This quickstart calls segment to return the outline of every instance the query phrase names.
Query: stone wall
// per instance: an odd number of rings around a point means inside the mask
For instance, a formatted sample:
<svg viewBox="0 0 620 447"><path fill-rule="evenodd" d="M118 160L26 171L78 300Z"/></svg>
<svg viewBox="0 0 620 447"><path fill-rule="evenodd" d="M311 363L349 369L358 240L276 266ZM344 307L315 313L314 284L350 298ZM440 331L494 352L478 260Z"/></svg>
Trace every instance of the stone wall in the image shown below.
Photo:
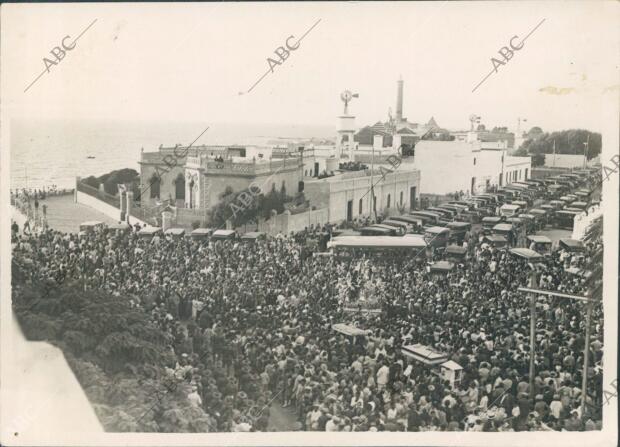
<svg viewBox="0 0 620 447"><path fill-rule="evenodd" d="M259 222L258 230L273 235L300 231L307 227L327 224L328 220L328 208L321 208L323 209L312 210L294 215L287 211L268 220Z"/></svg>

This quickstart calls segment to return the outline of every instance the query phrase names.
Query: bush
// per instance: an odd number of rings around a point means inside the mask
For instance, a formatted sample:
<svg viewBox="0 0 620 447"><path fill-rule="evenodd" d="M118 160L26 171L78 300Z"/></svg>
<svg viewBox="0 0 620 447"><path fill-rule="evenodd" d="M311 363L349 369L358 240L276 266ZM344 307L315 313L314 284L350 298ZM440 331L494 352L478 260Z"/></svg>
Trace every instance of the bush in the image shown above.
<svg viewBox="0 0 620 447"><path fill-rule="evenodd" d="M191 226L193 230L200 228L201 222L197 220L196 220L191 223Z"/></svg>

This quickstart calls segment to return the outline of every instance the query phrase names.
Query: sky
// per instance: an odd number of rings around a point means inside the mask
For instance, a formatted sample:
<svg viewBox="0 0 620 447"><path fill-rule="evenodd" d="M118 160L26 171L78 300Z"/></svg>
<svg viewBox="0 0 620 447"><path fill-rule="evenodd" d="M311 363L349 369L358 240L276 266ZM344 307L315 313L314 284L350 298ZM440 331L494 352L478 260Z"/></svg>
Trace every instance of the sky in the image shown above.
<svg viewBox="0 0 620 447"><path fill-rule="evenodd" d="M518 118L526 119L521 130L536 125L548 131L581 127L600 132L602 118L619 96L620 9L616 3L596 2L566 2L302 3L114 4L3 4L1 28L2 62L1 76L2 120L14 117L78 119L333 125L343 110L340 94L345 88L360 95L349 105L359 127L387 119L388 108L395 109L397 78L404 79L404 115L412 122L427 122L432 115L440 126L454 130L469 128L469 115L478 114L487 127L506 126L515 131ZM497 52L515 36L517 42L543 21L517 52L472 93L473 88L493 69L492 57L505 61ZM49 52L69 35L68 43L92 24L65 56L25 92L26 87L45 69L43 58L55 59ZM268 57L281 61L274 51L301 36L315 25L283 62L269 71ZM250 87L266 72L266 76L249 92Z"/></svg>

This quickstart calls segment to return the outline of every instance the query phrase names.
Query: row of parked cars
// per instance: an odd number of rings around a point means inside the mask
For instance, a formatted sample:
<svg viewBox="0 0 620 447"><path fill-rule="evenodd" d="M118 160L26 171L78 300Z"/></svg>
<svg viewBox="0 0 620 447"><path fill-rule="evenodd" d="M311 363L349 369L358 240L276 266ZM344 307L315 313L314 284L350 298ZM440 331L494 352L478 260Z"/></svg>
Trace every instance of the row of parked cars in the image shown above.
<svg viewBox="0 0 620 447"><path fill-rule="evenodd" d="M512 243L518 232L524 227L527 233L543 228L548 224L561 228L572 229L575 216L583 212L591 203L591 184L596 181L599 170L593 168L543 179L531 179L520 182L515 182L500 188L496 192L475 195L463 200L454 200L421 210L412 211L407 214L389 217L380 223L362 228L359 232L362 236L396 236L406 234L424 234L426 241L432 241L431 246L445 246L450 242L460 244L473 224L482 223L483 235L492 236L490 242L497 243Z"/></svg>
<svg viewBox="0 0 620 447"><path fill-rule="evenodd" d="M239 236L235 230L203 228L198 228L190 232L186 232L184 228L171 228L164 230L160 227L149 226L138 230L138 236L143 238L150 239L157 237L166 237L178 238L185 237L197 240L232 240L253 241L266 238L266 234L262 232L249 232ZM123 233L131 231L131 227L126 223L122 222L120 223L108 224L98 221L89 221L81 223L79 234L82 236L91 233L95 233L104 232Z"/></svg>

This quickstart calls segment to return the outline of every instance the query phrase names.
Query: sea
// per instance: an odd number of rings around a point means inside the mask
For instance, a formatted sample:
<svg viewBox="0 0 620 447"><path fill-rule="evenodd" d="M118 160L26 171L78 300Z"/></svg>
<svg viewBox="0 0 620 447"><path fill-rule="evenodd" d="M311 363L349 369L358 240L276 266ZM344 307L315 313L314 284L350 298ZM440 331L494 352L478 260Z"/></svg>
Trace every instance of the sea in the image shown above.
<svg viewBox="0 0 620 447"><path fill-rule="evenodd" d="M92 175L98 176L116 169L133 168L139 172L140 151L156 151L160 146L189 145L208 127L210 128L193 144L270 146L279 141L285 142L291 139L333 139L336 131L333 126L307 125L218 123L142 122L91 120L60 120L19 119L11 121L10 140L11 166L10 189L55 187L59 189L74 188L76 176L86 177Z"/></svg>

